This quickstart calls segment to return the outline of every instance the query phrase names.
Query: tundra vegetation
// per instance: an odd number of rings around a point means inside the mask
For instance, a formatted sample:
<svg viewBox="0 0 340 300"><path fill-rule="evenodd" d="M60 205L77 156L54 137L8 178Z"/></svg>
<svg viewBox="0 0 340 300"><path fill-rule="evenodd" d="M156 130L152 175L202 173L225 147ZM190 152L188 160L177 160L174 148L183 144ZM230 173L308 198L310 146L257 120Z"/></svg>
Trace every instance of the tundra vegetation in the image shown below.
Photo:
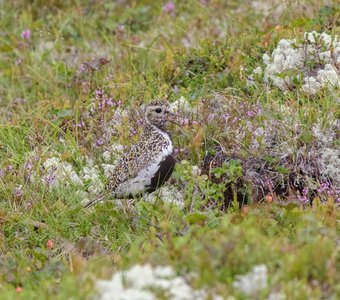
<svg viewBox="0 0 340 300"><path fill-rule="evenodd" d="M107 1L13 0L0 3L0 299L305 299L338 299L340 295L339 257L340 115L340 9L338 1L301 0L229 1L216 0L162 1ZM117 159L138 137L143 124L142 105L155 98L166 98L179 116L179 126L169 126L176 149L177 166L171 180L158 191L139 199L115 199L86 210L82 206L102 190Z"/></svg>

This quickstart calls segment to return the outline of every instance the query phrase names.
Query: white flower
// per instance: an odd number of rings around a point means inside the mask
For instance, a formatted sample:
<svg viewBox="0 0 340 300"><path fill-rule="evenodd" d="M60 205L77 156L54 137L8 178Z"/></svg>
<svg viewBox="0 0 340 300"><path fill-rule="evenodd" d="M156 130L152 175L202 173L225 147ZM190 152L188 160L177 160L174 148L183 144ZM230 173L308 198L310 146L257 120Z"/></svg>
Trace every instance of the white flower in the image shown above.
<svg viewBox="0 0 340 300"><path fill-rule="evenodd" d="M255 296L261 291L266 288L267 288L268 283L267 272L268 274L267 266L263 264L262 265L258 265L253 267L252 271L244 275L237 275L235 280L233 284L234 288L238 289L239 290L243 293L248 296Z"/></svg>

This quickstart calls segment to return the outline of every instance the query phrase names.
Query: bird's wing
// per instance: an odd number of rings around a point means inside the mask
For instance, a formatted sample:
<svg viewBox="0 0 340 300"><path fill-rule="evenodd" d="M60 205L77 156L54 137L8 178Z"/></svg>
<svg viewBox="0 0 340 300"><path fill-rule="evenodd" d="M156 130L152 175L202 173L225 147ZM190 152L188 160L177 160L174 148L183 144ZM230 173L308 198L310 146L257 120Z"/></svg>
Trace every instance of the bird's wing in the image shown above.
<svg viewBox="0 0 340 300"><path fill-rule="evenodd" d="M119 159L113 171L112 171L105 187L106 192L104 192L99 195L94 199L86 203L84 207L88 208L99 202L105 201L109 193L112 194L116 189L118 185L126 181L131 178L135 177L139 172L142 169L151 161L151 157L145 155L145 142L139 142L136 144L132 145L128 151Z"/></svg>
<svg viewBox="0 0 340 300"><path fill-rule="evenodd" d="M115 168L112 172L110 177L108 178L108 182L105 189L113 192L116 189L118 185L130 179L135 177L144 167L150 163L153 158L149 155L145 155L145 151L146 143L144 142L139 142L136 144L132 145L128 151L119 159Z"/></svg>
<svg viewBox="0 0 340 300"><path fill-rule="evenodd" d="M147 152L155 153L161 150L161 145L157 143L148 143L148 138L144 136L140 141L130 147L130 148L118 161L108 180L105 188L106 192L113 193L120 184L132 178L136 177L139 172L143 169L154 159L153 155L146 155ZM106 200L103 193L96 198L85 205L85 207L89 207L97 203Z"/></svg>

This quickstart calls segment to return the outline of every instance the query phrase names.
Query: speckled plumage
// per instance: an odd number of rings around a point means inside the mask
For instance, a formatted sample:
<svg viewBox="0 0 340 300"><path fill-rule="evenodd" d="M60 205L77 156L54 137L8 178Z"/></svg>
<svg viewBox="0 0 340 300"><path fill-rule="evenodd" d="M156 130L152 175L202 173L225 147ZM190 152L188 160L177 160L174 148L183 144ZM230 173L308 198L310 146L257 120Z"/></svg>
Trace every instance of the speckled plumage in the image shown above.
<svg viewBox="0 0 340 300"><path fill-rule="evenodd" d="M164 183L170 176L174 168L175 160L172 155L173 153L173 146L170 136L166 130L166 123L171 115L167 102L158 100L150 102L146 107L145 112L145 124L141 135L137 143L131 146L130 148L119 160L109 179L105 189L111 193L116 197L125 197L131 195L138 194L147 191L153 191ZM104 199L101 196L85 205L88 207ZM158 178L153 177L157 173Z"/></svg>

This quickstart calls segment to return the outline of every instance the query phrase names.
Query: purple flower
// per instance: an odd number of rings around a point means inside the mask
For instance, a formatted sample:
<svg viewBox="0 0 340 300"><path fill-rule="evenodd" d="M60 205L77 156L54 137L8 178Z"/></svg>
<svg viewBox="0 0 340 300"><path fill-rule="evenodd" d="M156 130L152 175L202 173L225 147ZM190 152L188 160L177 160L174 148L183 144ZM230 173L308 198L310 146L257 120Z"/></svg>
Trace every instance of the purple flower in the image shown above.
<svg viewBox="0 0 340 300"><path fill-rule="evenodd" d="M179 123L180 123L180 125L184 126L189 124L189 119L187 118L182 118Z"/></svg>
<svg viewBox="0 0 340 300"><path fill-rule="evenodd" d="M1 168L0 171L0 177L4 176L4 172Z"/></svg>
<svg viewBox="0 0 340 300"><path fill-rule="evenodd" d="M256 115L257 114L253 111L249 110L249 112L248 110L246 114L248 115L246 116L252 117Z"/></svg>
<svg viewBox="0 0 340 300"><path fill-rule="evenodd" d="M81 63L83 64L80 64L79 71L79 73L83 73L86 72L87 68L85 64Z"/></svg>
<svg viewBox="0 0 340 300"><path fill-rule="evenodd" d="M26 170L30 170L32 167L32 165L28 160L25 164L25 168Z"/></svg>
<svg viewBox="0 0 340 300"><path fill-rule="evenodd" d="M77 124L78 128L82 128L86 126L85 125L84 121L81 122Z"/></svg>
<svg viewBox="0 0 340 300"><path fill-rule="evenodd" d="M216 115L217 114L212 113L210 115L209 113L208 120L209 121L211 121L215 119Z"/></svg>
<svg viewBox="0 0 340 300"><path fill-rule="evenodd" d="M48 176L47 180L47 184L50 186L52 186L53 183L56 176L55 172L56 171L52 169L53 173L49 176Z"/></svg>
<svg viewBox="0 0 340 300"><path fill-rule="evenodd" d="M29 29L24 29L26 30L22 31L21 36L23 39L28 40L30 39L31 35L31 33Z"/></svg>
<svg viewBox="0 0 340 300"><path fill-rule="evenodd" d="M15 187L13 191L14 196L17 198L21 198L23 194L23 193L20 187Z"/></svg>
<svg viewBox="0 0 340 300"><path fill-rule="evenodd" d="M163 9L162 7L164 13L170 13L175 12L175 6L173 2L171 1L167 2L163 7Z"/></svg>
<svg viewBox="0 0 340 300"><path fill-rule="evenodd" d="M16 60L16 65L20 66L21 64L22 66L23 61L24 60L20 57L19 56Z"/></svg>
<svg viewBox="0 0 340 300"><path fill-rule="evenodd" d="M98 147L104 144L104 142L102 138L100 138L96 141L95 146L96 147Z"/></svg>
<svg viewBox="0 0 340 300"><path fill-rule="evenodd" d="M318 193L322 193L330 189L330 187L328 183L327 182L323 182L319 185L321 186L317 189Z"/></svg>
<svg viewBox="0 0 340 300"><path fill-rule="evenodd" d="M111 73L106 77L106 81L111 81L113 79L113 75Z"/></svg>
<svg viewBox="0 0 340 300"><path fill-rule="evenodd" d="M13 170L13 166L11 164L9 165L8 165L7 169L8 171L12 171Z"/></svg>
<svg viewBox="0 0 340 300"><path fill-rule="evenodd" d="M304 204L308 202L308 188L305 187L302 192L302 195L298 195L298 200L303 203L304 203Z"/></svg>
<svg viewBox="0 0 340 300"><path fill-rule="evenodd" d="M236 117L232 120L232 124L234 124L236 122L241 120L241 118L240 117Z"/></svg>
<svg viewBox="0 0 340 300"><path fill-rule="evenodd" d="M105 100L101 101L100 101L98 105L98 109L100 110L104 110L103 109L105 105Z"/></svg>
<svg viewBox="0 0 340 300"><path fill-rule="evenodd" d="M104 94L103 90L96 90L96 99L98 100L102 98Z"/></svg>
<svg viewBox="0 0 340 300"><path fill-rule="evenodd" d="M257 115L260 115L262 111L261 106L258 105L256 111Z"/></svg>
<svg viewBox="0 0 340 300"><path fill-rule="evenodd" d="M83 81L81 82L82 90L83 94L88 94L90 90L90 85L87 81Z"/></svg>
<svg viewBox="0 0 340 300"><path fill-rule="evenodd" d="M138 132L134 129L131 129L130 132L130 136L132 137L136 135L137 133Z"/></svg>
<svg viewBox="0 0 340 300"><path fill-rule="evenodd" d="M106 107L107 106L112 106L116 103L114 103L112 98L109 98L105 100Z"/></svg>
<svg viewBox="0 0 340 300"><path fill-rule="evenodd" d="M226 122L229 118L231 116L227 113L226 112L223 116L223 117L225 120Z"/></svg>

